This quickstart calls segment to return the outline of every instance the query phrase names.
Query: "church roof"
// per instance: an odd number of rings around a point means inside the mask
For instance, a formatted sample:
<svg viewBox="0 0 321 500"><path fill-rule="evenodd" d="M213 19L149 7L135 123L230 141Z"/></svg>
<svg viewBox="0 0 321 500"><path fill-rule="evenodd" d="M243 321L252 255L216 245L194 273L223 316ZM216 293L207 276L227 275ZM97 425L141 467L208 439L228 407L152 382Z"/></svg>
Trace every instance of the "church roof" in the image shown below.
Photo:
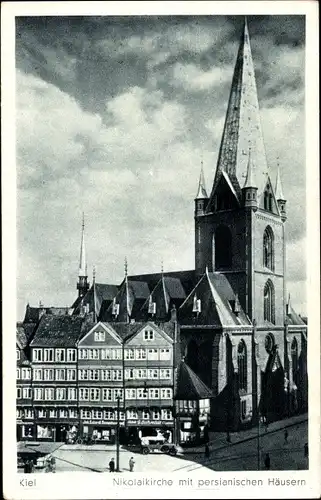
<svg viewBox="0 0 321 500"><path fill-rule="evenodd" d="M148 284L150 290L152 291L163 276L166 277L179 279L183 288L186 293L193 289L197 281L195 270L188 270L186 271L172 271L161 273L162 272L149 274L133 275L128 277L129 280L139 281L143 281Z"/></svg>
<svg viewBox="0 0 321 500"><path fill-rule="evenodd" d="M181 282L178 278L175 278L166 276L162 276L161 278L151 292L148 298L145 302L142 307L142 312L147 313L151 302L156 304L156 310L155 317L165 319L170 313L170 309L173 304L177 307L179 307L186 297L186 294Z"/></svg>
<svg viewBox="0 0 321 500"><path fill-rule="evenodd" d="M75 347L78 340L86 333L87 333L92 325L86 318L78 316L71 316L67 315L63 316L45 315L41 319L33 339L30 344L33 347L40 347L44 346L53 347L57 346L70 347Z"/></svg>
<svg viewBox="0 0 321 500"><path fill-rule="evenodd" d="M256 188L256 183L254 171L253 160L251 155L251 151L249 151L248 161L246 179L243 188Z"/></svg>
<svg viewBox="0 0 321 500"><path fill-rule="evenodd" d="M208 197L205 184L205 180L204 175L203 166L202 164L200 175L198 189L197 194L195 199L203 199L208 198Z"/></svg>
<svg viewBox="0 0 321 500"><path fill-rule="evenodd" d="M208 207L209 212L212 208L212 202L218 181L223 171L227 173L237 192L243 187L247 172L249 148L251 150L252 158L259 195L263 193L265 181L265 174L268 170L262 132L261 128L259 108L256 85L254 68L250 44L247 22L245 22L234 71L225 122L219 153L215 177Z"/></svg>
<svg viewBox="0 0 321 500"><path fill-rule="evenodd" d="M288 304L287 307L287 313L286 317L287 317L288 324L293 325L302 325L306 326L306 324L302 318L298 315L292 307L291 304Z"/></svg>
<svg viewBox="0 0 321 500"><path fill-rule="evenodd" d="M177 388L175 394L174 399L179 400L193 400L208 399L213 397L213 393L199 377L195 373L184 361L181 361L178 370Z"/></svg>

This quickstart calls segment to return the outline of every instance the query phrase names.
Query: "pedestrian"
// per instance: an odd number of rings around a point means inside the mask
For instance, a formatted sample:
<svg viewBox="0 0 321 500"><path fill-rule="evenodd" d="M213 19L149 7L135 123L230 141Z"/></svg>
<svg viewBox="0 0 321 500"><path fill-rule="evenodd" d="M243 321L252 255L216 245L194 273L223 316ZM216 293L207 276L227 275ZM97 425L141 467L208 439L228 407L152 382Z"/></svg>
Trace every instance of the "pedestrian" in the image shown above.
<svg viewBox="0 0 321 500"><path fill-rule="evenodd" d="M264 462L265 464L266 471L267 470L271 469L270 468L270 457L269 453L266 453Z"/></svg>
<svg viewBox="0 0 321 500"><path fill-rule="evenodd" d="M304 448L304 455L306 459L308 456L309 451L308 448L308 443L305 443Z"/></svg>
<svg viewBox="0 0 321 500"><path fill-rule="evenodd" d="M284 434L284 444L287 444L288 442L288 431L289 430L285 429Z"/></svg>
<svg viewBox="0 0 321 500"><path fill-rule="evenodd" d="M210 450L208 444L206 444L205 447L205 458L208 459L210 458Z"/></svg>
<svg viewBox="0 0 321 500"><path fill-rule="evenodd" d="M109 470L110 472L114 472L115 470L115 465L114 458L112 458L109 463Z"/></svg>
<svg viewBox="0 0 321 500"><path fill-rule="evenodd" d="M129 461L129 468L131 473L134 469L134 466L135 462L132 456Z"/></svg>
<svg viewBox="0 0 321 500"><path fill-rule="evenodd" d="M30 461L28 458L26 461L25 459L24 466L24 473L28 473L32 472L30 470Z"/></svg>

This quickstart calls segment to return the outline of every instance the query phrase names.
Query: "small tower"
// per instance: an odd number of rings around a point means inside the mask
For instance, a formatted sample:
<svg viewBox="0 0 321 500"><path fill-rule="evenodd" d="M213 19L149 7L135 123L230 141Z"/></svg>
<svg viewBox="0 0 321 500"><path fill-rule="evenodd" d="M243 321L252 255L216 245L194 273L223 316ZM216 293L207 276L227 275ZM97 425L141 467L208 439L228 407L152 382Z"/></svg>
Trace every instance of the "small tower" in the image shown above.
<svg viewBox="0 0 321 500"><path fill-rule="evenodd" d="M204 174L203 167L203 160L201 163L201 169L198 188L197 194L195 200L195 216L202 215L204 214L206 209L208 200L208 196L206 191Z"/></svg>
<svg viewBox="0 0 321 500"><path fill-rule="evenodd" d="M254 209L252 210L256 211L258 207L257 198L257 192L258 190L254 176L254 170L253 163L251 155L251 150L249 150L248 163L247 167L247 171L245 183L242 189L243 197L244 207Z"/></svg>
<svg viewBox="0 0 321 500"><path fill-rule="evenodd" d="M280 173L279 166L278 167L277 176L276 180L275 191L275 196L279 209L282 221L285 222L287 218L286 209L286 200L284 196L282 186Z"/></svg>
<svg viewBox="0 0 321 500"><path fill-rule="evenodd" d="M85 247L84 228L85 230L84 216L83 212L82 227L81 240L80 255L79 268L77 288L79 297L84 297L89 288L87 269L86 256Z"/></svg>

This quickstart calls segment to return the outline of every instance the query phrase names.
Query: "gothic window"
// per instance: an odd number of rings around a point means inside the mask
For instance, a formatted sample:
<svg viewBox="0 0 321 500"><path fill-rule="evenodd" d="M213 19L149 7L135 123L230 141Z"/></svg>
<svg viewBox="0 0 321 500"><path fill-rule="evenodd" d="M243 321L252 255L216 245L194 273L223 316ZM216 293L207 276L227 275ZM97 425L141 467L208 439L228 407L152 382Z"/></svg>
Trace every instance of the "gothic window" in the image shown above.
<svg viewBox="0 0 321 500"><path fill-rule="evenodd" d="M224 269L231 267L232 261L232 236L230 231L228 227L224 226L219 226L216 230L215 234L213 237L213 269L217 270Z"/></svg>
<svg viewBox="0 0 321 500"><path fill-rule="evenodd" d="M273 197L271 191L270 185L268 184L264 192L264 209L268 211L272 211L273 209Z"/></svg>
<svg viewBox="0 0 321 500"><path fill-rule="evenodd" d="M264 320L269 321L269 322L274 324L275 322L275 317L274 296L274 288L273 283L269 280L268 280L264 288Z"/></svg>
<svg viewBox="0 0 321 500"><path fill-rule="evenodd" d="M270 333L265 337L265 348L268 354L269 352L269 355L272 351L275 344L274 336Z"/></svg>
<svg viewBox="0 0 321 500"><path fill-rule="evenodd" d="M238 363L239 385L239 389L245 391L247 391L247 355L246 346L244 340L240 340L238 347L238 352L237 357Z"/></svg>
<svg viewBox="0 0 321 500"><path fill-rule="evenodd" d="M298 345L297 340L294 336L294 338L291 345L291 349L292 369L292 373L293 379L295 382L297 377L298 363Z"/></svg>
<svg viewBox="0 0 321 500"><path fill-rule="evenodd" d="M263 266L271 270L274 270L274 237L273 232L270 226L269 226L265 229L263 239Z"/></svg>

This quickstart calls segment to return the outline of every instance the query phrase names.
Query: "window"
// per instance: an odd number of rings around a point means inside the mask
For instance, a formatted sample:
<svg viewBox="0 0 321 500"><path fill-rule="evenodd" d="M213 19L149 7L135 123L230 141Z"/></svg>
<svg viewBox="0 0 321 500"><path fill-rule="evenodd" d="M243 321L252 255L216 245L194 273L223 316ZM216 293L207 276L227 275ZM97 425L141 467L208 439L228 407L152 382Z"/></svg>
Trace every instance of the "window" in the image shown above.
<svg viewBox="0 0 321 500"><path fill-rule="evenodd" d="M50 409L49 414L49 418L57 418L57 410L55 409Z"/></svg>
<svg viewBox="0 0 321 500"><path fill-rule="evenodd" d="M153 330L145 330L144 333L144 340L147 341L154 340L154 334Z"/></svg>
<svg viewBox="0 0 321 500"><path fill-rule="evenodd" d="M158 360L158 349L148 349L148 360Z"/></svg>
<svg viewBox="0 0 321 500"><path fill-rule="evenodd" d="M272 351L275 344L274 336L270 333L265 337L265 347L266 351L270 354Z"/></svg>
<svg viewBox="0 0 321 500"><path fill-rule="evenodd" d="M112 401L112 389L106 388L108 389L104 388L102 390L102 400L107 401Z"/></svg>
<svg viewBox="0 0 321 500"><path fill-rule="evenodd" d="M125 359L134 359L134 349L125 349L124 353L125 355Z"/></svg>
<svg viewBox="0 0 321 500"><path fill-rule="evenodd" d="M46 418L46 410L44 409L40 409L38 412L38 417L41 418Z"/></svg>
<svg viewBox="0 0 321 500"><path fill-rule="evenodd" d="M127 389L125 390L126 398L127 399L136 399L136 389Z"/></svg>
<svg viewBox="0 0 321 500"><path fill-rule="evenodd" d="M114 392L114 399L117 400L118 396L122 401L123 397L123 389L115 389Z"/></svg>
<svg viewBox="0 0 321 500"><path fill-rule="evenodd" d="M86 349L80 349L79 352L79 359L86 360L88 359L88 350Z"/></svg>
<svg viewBox="0 0 321 500"><path fill-rule="evenodd" d="M42 400L43 398L43 389L41 388L35 388L34 391L34 400Z"/></svg>
<svg viewBox="0 0 321 500"><path fill-rule="evenodd" d="M172 413L170 409L163 409L161 410L162 420L171 420L172 418Z"/></svg>
<svg viewBox="0 0 321 500"><path fill-rule="evenodd" d="M47 400L54 400L54 388L45 388L44 391L44 399Z"/></svg>
<svg viewBox="0 0 321 500"><path fill-rule="evenodd" d="M92 418L95 419L102 419L103 417L103 411L101 410L93 410L92 413Z"/></svg>
<svg viewBox="0 0 321 500"><path fill-rule="evenodd" d="M99 380L99 370L97 369L93 370L89 370L89 380Z"/></svg>
<svg viewBox="0 0 321 500"><path fill-rule="evenodd" d="M158 369L149 369L148 372L148 378L151 379L157 379L159 375L159 373Z"/></svg>
<svg viewBox="0 0 321 500"><path fill-rule="evenodd" d="M135 372L135 378L142 379L148 378L147 377L147 370L145 369L137 369Z"/></svg>
<svg viewBox="0 0 321 500"><path fill-rule="evenodd" d="M54 379L54 370L52 369L44 369L43 373L44 377L44 380L47 381L53 381Z"/></svg>
<svg viewBox="0 0 321 500"><path fill-rule="evenodd" d="M160 372L160 378L163 379L171 379L171 370L169 369L161 369Z"/></svg>
<svg viewBox="0 0 321 500"><path fill-rule="evenodd" d="M89 389L87 388L80 388L79 391L79 400L84 401L88 401L89 399Z"/></svg>
<svg viewBox="0 0 321 500"><path fill-rule="evenodd" d="M155 420L160 420L160 415L161 415L159 410L153 410L152 415L152 419Z"/></svg>
<svg viewBox="0 0 321 500"><path fill-rule="evenodd" d="M237 355L238 365L239 385L239 389L245 391L247 391L247 353L246 346L244 340L241 340L238 345L238 351Z"/></svg>
<svg viewBox="0 0 321 500"><path fill-rule="evenodd" d="M101 359L112 359L112 357L111 350L109 349L102 349L101 352Z"/></svg>
<svg viewBox="0 0 321 500"><path fill-rule="evenodd" d="M105 332L103 331L96 331L94 334L94 338L95 342L101 342L105 341Z"/></svg>
<svg viewBox="0 0 321 500"><path fill-rule="evenodd" d="M160 352L160 360L170 360L170 349L161 349Z"/></svg>
<svg viewBox="0 0 321 500"><path fill-rule="evenodd" d="M119 414L119 419L121 420L125 420L125 413L122 411L120 411Z"/></svg>
<svg viewBox="0 0 321 500"><path fill-rule="evenodd" d="M137 360L146 359L146 349L142 349L142 348L140 349L136 349L136 358Z"/></svg>
<svg viewBox="0 0 321 500"><path fill-rule="evenodd" d="M67 349L67 361L71 362L75 362L76 360L76 350L74 349Z"/></svg>
<svg viewBox="0 0 321 500"><path fill-rule="evenodd" d="M274 269L274 237L273 232L270 226L269 226L265 229L263 237L263 266L273 271Z"/></svg>
<svg viewBox="0 0 321 500"><path fill-rule="evenodd" d="M69 418L78 418L78 411L75 409L69 409Z"/></svg>
<svg viewBox="0 0 321 500"><path fill-rule="evenodd" d="M113 411L109 410L104 410L104 419L109 420L114 420L115 416L115 413Z"/></svg>
<svg viewBox="0 0 321 500"><path fill-rule="evenodd" d="M33 360L34 362L38 362L42 361L42 349L33 349Z"/></svg>
<svg viewBox="0 0 321 500"><path fill-rule="evenodd" d="M42 379L42 369L34 369L34 380L39 381L43 380Z"/></svg>
<svg viewBox="0 0 321 500"><path fill-rule="evenodd" d="M112 373L112 379L115 380L121 381L122 379L122 371L120 370L113 370Z"/></svg>
<svg viewBox="0 0 321 500"><path fill-rule="evenodd" d="M137 419L138 417L137 411L135 410L128 410L127 413L127 418L130 419Z"/></svg>
<svg viewBox="0 0 321 500"><path fill-rule="evenodd" d="M219 226L216 230L213 236L213 269L218 270L225 269L231 267L232 263L232 235L230 229L226 226Z"/></svg>
<svg viewBox="0 0 321 500"><path fill-rule="evenodd" d="M137 391L137 399L147 399L148 392L147 389L138 388Z"/></svg>
<svg viewBox="0 0 321 500"><path fill-rule="evenodd" d="M76 379L76 370L74 369L67 369L67 380L70 381L75 381Z"/></svg>
<svg viewBox="0 0 321 500"><path fill-rule="evenodd" d="M86 419L90 419L91 417L91 412L90 410L86 410L82 409L81 412L81 418Z"/></svg>
<svg viewBox="0 0 321 500"><path fill-rule="evenodd" d="M18 367L16 370L16 378L17 380L20 379L20 370Z"/></svg>
<svg viewBox="0 0 321 500"><path fill-rule="evenodd" d="M134 370L132 369L125 369L125 378L128 379L133 379L134 377Z"/></svg>
<svg viewBox="0 0 321 500"><path fill-rule="evenodd" d="M56 369L55 372L55 379L58 381L64 381L65 379L65 369Z"/></svg>
<svg viewBox="0 0 321 500"><path fill-rule="evenodd" d="M161 398L164 399L171 399L172 397L172 389L168 388L162 388L161 391Z"/></svg>
<svg viewBox="0 0 321 500"><path fill-rule="evenodd" d="M56 399L59 400L65 400L66 398L66 389L64 388L57 388L56 391Z"/></svg>
<svg viewBox="0 0 321 500"><path fill-rule="evenodd" d="M79 371L78 369L78 374L79 380L88 380L88 370L84 369L80 369Z"/></svg>
<svg viewBox="0 0 321 500"><path fill-rule="evenodd" d="M31 378L31 369L29 368L22 368L21 371L21 378L24 380L30 380Z"/></svg>
<svg viewBox="0 0 321 500"><path fill-rule="evenodd" d="M275 322L275 317L274 298L274 288L273 283L269 280L268 280L264 288L264 320L274 324Z"/></svg>
<svg viewBox="0 0 321 500"><path fill-rule="evenodd" d="M100 398L100 389L98 388L90 388L90 400L93 401L98 401Z"/></svg>
<svg viewBox="0 0 321 500"><path fill-rule="evenodd" d="M25 409L25 418L32 418L34 417L34 413L32 409Z"/></svg>
<svg viewBox="0 0 321 500"><path fill-rule="evenodd" d="M111 370L109 369L105 369L101 370L101 380L111 380Z"/></svg>
<svg viewBox="0 0 321 500"><path fill-rule="evenodd" d="M54 360L54 349L50 348L52 349L44 349L44 362L53 362Z"/></svg>
<svg viewBox="0 0 321 500"><path fill-rule="evenodd" d="M26 399L31 399L32 396L32 392L31 388L23 388L23 398Z"/></svg>
<svg viewBox="0 0 321 500"><path fill-rule="evenodd" d="M77 389L75 388L68 388L68 400L73 401L77 400Z"/></svg>
<svg viewBox="0 0 321 500"><path fill-rule="evenodd" d="M21 419L22 417L22 409L16 409L16 417L17 419Z"/></svg>
<svg viewBox="0 0 321 500"><path fill-rule="evenodd" d="M16 349L16 359L19 360L20 360L20 356L21 358L20 354L20 350L18 349Z"/></svg>
<svg viewBox="0 0 321 500"><path fill-rule="evenodd" d="M58 362L64 362L65 360L65 350L63 349L56 349L55 361Z"/></svg>
<svg viewBox="0 0 321 500"><path fill-rule="evenodd" d="M17 399L21 399L22 394L21 387L17 387L16 390L16 397Z"/></svg>
<svg viewBox="0 0 321 500"><path fill-rule="evenodd" d="M122 358L122 349L120 348L116 348L118 349L112 349L112 359L119 360L123 359Z"/></svg>
<svg viewBox="0 0 321 500"><path fill-rule="evenodd" d="M292 374L293 380L296 384L297 382L298 370L299 366L298 361L298 343L296 338L294 337L292 342L291 345L291 352L292 370Z"/></svg>
<svg viewBox="0 0 321 500"><path fill-rule="evenodd" d="M160 395L160 392L158 388L154 388L156 389L149 389L149 398L152 399L159 399Z"/></svg>
<svg viewBox="0 0 321 500"><path fill-rule="evenodd" d="M147 420L151 419L150 418L150 415L148 410L144 409L142 412L142 419Z"/></svg>
<svg viewBox="0 0 321 500"><path fill-rule="evenodd" d="M88 359L99 359L99 350L97 349L88 349Z"/></svg>

